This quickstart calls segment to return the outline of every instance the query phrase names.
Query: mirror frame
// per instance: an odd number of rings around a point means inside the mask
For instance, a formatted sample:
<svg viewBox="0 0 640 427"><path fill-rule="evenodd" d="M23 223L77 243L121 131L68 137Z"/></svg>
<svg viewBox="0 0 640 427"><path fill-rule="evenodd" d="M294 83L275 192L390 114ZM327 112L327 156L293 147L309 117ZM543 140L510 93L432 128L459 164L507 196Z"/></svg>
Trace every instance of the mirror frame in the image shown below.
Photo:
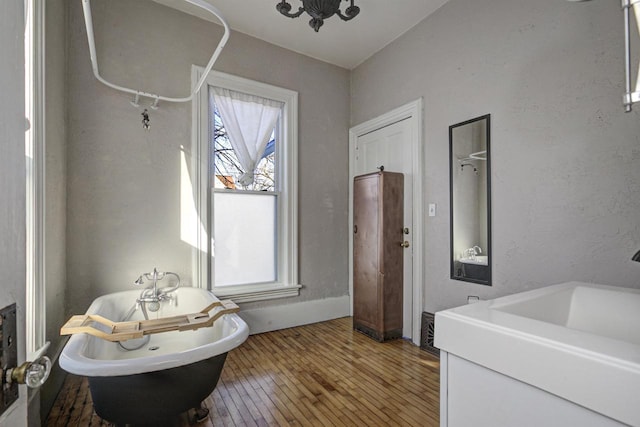
<svg viewBox="0 0 640 427"><path fill-rule="evenodd" d="M492 286L492 264L491 201L491 151L490 147L491 127L491 114L486 114L466 121L449 126L449 179L450 199L450 279L456 280L484 285L488 286ZM458 160L453 158L453 130L459 127L477 122L482 120L486 120L486 149L487 153L486 166L486 179L487 191L486 195L487 211L487 247L485 251L488 258L488 271L487 280L484 280L458 276L455 275L454 248L454 192L453 185L454 161Z"/></svg>

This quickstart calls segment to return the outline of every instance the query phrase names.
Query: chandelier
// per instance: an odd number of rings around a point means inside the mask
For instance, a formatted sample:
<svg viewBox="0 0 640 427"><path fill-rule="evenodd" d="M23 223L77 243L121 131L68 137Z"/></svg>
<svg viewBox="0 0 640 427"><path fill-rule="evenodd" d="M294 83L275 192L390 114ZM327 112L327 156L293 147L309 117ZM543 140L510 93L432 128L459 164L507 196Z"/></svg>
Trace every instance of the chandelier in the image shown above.
<svg viewBox="0 0 640 427"><path fill-rule="evenodd" d="M303 12L307 12L312 18L308 23L317 33L323 24L324 20L336 14L344 21L348 21L359 15L360 8L354 5L354 0L343 0L350 1L350 6L345 9L344 14L340 9L341 0L302 0L302 6L294 13L290 13L292 6L285 0L283 0L276 5L276 9L285 16L292 18L298 18Z"/></svg>

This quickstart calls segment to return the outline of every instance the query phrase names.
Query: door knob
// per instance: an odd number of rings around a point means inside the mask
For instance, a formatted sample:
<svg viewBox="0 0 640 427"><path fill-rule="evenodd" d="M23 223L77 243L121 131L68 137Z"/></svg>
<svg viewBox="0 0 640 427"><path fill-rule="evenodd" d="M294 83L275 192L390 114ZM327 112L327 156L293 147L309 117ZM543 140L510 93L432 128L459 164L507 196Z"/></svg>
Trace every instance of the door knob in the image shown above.
<svg viewBox="0 0 640 427"><path fill-rule="evenodd" d="M52 363L46 355L33 362L26 362L19 366L6 371L6 381L9 383L15 382L19 384L25 384L31 388L36 388L42 385L47 379L51 370Z"/></svg>
<svg viewBox="0 0 640 427"><path fill-rule="evenodd" d="M405 241L400 243L400 246L404 248L408 248L410 245L411 244L407 241Z"/></svg>

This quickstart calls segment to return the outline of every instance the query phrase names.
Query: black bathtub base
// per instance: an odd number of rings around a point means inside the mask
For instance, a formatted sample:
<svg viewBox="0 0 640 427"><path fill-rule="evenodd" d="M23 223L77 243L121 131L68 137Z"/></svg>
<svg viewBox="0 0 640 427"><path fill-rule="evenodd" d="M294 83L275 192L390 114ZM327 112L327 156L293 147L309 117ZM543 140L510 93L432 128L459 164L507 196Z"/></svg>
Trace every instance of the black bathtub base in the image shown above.
<svg viewBox="0 0 640 427"><path fill-rule="evenodd" d="M88 377L95 412L102 418L116 424L151 425L161 425L169 419L190 409L201 407L201 402L211 394L217 385L227 354L226 353L191 364L165 370L132 375L107 377Z"/></svg>

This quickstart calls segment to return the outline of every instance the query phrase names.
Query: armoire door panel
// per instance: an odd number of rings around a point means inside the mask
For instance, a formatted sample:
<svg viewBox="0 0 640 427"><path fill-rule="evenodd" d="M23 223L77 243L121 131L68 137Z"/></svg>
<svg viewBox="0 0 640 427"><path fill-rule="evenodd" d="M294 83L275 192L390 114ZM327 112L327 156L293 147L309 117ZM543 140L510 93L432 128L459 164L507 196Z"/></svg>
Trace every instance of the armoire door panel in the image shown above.
<svg viewBox="0 0 640 427"><path fill-rule="evenodd" d="M353 291L359 295L354 301L354 317L359 319L361 323L369 327L374 327L377 323L377 310L376 305L379 298L377 293L378 289L378 269L377 265L378 255L377 233L378 225L378 210L371 208L377 204L378 180L357 180L354 184L354 235L353 240L354 262L354 281L358 289Z"/></svg>
<svg viewBox="0 0 640 427"><path fill-rule="evenodd" d="M379 341L402 337L403 251L402 242L404 238L403 229L403 174L384 171L360 176L354 178L354 235L353 239L354 328Z"/></svg>

